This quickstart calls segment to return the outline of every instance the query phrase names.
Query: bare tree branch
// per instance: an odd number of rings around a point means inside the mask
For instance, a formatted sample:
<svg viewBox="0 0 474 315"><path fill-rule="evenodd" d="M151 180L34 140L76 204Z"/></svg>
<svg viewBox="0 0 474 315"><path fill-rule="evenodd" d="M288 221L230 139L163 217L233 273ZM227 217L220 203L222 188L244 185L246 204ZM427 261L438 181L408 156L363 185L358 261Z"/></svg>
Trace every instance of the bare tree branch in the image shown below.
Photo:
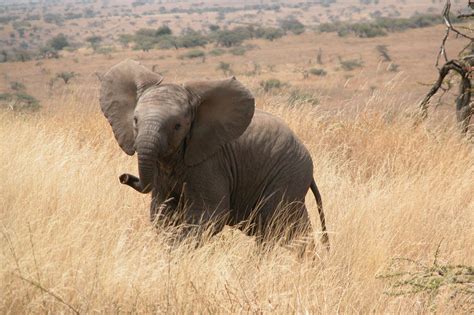
<svg viewBox="0 0 474 315"><path fill-rule="evenodd" d="M437 80L425 97L419 105L421 115L423 119L427 117L427 113L428 105L432 96L436 94L441 87L445 78L451 70L457 73L461 76L461 81L459 89L459 95L456 101L456 114L458 122L461 124L461 128L463 133L467 132L470 119L473 113L473 109L470 103L471 95L471 84L470 77L471 67L462 63L457 60L449 60L439 71L439 76Z"/></svg>
<svg viewBox="0 0 474 315"><path fill-rule="evenodd" d="M471 75L474 70L474 51L473 47L474 41L474 37L465 34L456 29L451 22L450 17L451 1L447 0L443 10L442 14L446 27L446 31L443 37L437 57L435 66L439 70L439 74L438 78L422 101L420 102L419 107L422 119L426 118L428 114L428 105L432 97L437 93L439 89L443 89L443 95L450 89L449 85L447 89L441 87L447 75L452 71L458 74L461 78L459 85L459 94L456 100L456 117L463 133L468 131L470 119L474 113L474 107L471 101ZM448 60L445 46L451 31L460 36L469 40L469 42L458 54L458 59ZM444 57L445 63L441 68L439 67L440 57ZM462 17L474 16L474 13L462 15ZM469 49L467 56L461 56Z"/></svg>
<svg viewBox="0 0 474 315"><path fill-rule="evenodd" d="M461 32L454 27L451 21L450 15L451 5L451 1L447 0L443 10L442 13L443 19L445 23L446 27L446 32L442 40L442 41L436 61L435 67L436 66L439 70L439 61L441 57L444 57L445 62L449 61L447 55L446 50L446 43L451 31L455 33L459 36L463 37L473 42L474 38Z"/></svg>
<svg viewBox="0 0 474 315"><path fill-rule="evenodd" d="M445 78L451 70L460 70L460 68L454 60L452 60L448 62L439 70L439 76L437 80L433 85L430 90L425 97L421 102L419 105L422 114L422 118L426 118L427 116L427 111L429 102L432 96L434 96L438 91L440 89L443 82Z"/></svg>
<svg viewBox="0 0 474 315"><path fill-rule="evenodd" d="M447 2L444 10L443 11L443 18L448 28L449 28L455 33L460 36L470 40L474 40L474 38L459 31L453 26L450 17L451 0L447 0Z"/></svg>
<svg viewBox="0 0 474 315"><path fill-rule="evenodd" d="M464 14L458 15L459 20L460 19L465 18L474 17L474 13L469 13L471 14Z"/></svg>

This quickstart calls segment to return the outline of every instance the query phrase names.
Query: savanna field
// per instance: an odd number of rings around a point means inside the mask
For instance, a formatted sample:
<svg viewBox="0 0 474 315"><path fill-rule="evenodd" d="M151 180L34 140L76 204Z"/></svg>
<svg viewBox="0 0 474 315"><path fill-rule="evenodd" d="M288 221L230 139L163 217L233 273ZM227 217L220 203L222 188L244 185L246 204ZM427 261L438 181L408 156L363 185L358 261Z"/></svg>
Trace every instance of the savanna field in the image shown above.
<svg viewBox="0 0 474 315"><path fill-rule="evenodd" d="M324 314L347 313L407 313L472 314L474 310L474 157L472 137L462 136L456 126L452 92L436 109L432 105L427 121L419 122L417 105L438 75L433 65L443 32L443 25L366 39L311 33L285 36L275 41L251 40L253 47L243 55L222 55L196 59L181 58L190 49L141 51L123 50L104 55L84 49L65 53L61 58L36 61L0 63L2 91L6 91L10 81L23 82L28 92L41 100L41 108L36 112L14 111L2 107L0 111L0 230L0 312L5 314L46 313L212 313L307 313ZM328 253L319 241L321 228L313 195L309 191L306 202L314 223L315 258L301 257L291 245L274 244L263 247L237 229L229 228L214 236L192 236L180 242L175 241L173 227L153 228L149 221L150 195L142 195L119 183L118 176L123 173L137 174L136 156L129 157L119 148L99 105L99 78L109 67L126 58L133 58L160 72L168 82L221 78L233 74L255 94L256 106L283 119L310 150L314 165L314 176L322 195L332 249ZM49 83L50 76L66 69L77 74L70 82ZM390 62L381 60L376 48L386 44L398 71L390 71ZM341 69L341 60L362 59L363 65L349 71ZM304 68L324 68L328 74L305 76ZM454 52L463 46L463 41L453 38L449 47ZM323 65L315 61L320 47L323 51ZM225 72L219 64L229 63L230 70ZM276 78L281 84L264 84Z"/></svg>

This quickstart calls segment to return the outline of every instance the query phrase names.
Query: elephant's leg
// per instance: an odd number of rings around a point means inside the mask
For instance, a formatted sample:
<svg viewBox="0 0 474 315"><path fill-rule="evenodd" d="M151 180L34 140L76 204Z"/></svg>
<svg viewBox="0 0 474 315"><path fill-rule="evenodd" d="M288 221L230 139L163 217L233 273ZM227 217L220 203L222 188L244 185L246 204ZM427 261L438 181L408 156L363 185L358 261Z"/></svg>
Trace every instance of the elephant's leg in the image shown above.
<svg viewBox="0 0 474 315"><path fill-rule="evenodd" d="M302 208L301 218L294 227L292 231L292 236L291 240L295 240L295 246L301 258L302 257L306 256L314 259L314 255L316 246L316 241L311 224L309 214L305 205L303 205Z"/></svg>
<svg viewBox="0 0 474 315"><path fill-rule="evenodd" d="M190 235L200 234L204 231L211 231L215 233L219 232L228 222L230 211L229 193L225 189L226 185L203 185L200 183L190 183L185 182L179 192L173 192L166 196L162 196L154 190L150 207L150 220L156 226L173 226L179 229L179 234L178 239L183 239Z"/></svg>
<svg viewBox="0 0 474 315"><path fill-rule="evenodd" d="M304 204L304 199L300 198L281 190L268 190L262 197L256 207L255 212L256 224L257 230L255 231L266 239L271 238L282 239L285 241L290 241L301 235L306 234L310 225L310 221L307 210Z"/></svg>
<svg viewBox="0 0 474 315"><path fill-rule="evenodd" d="M173 195L168 198L163 198L153 191L151 204L150 205L150 221L156 225L160 221L164 220L170 223L174 220L173 215L176 211L178 207L179 200Z"/></svg>
<svg viewBox="0 0 474 315"><path fill-rule="evenodd" d="M188 224L203 226L212 226L216 230L220 231L224 225L232 221L230 217L231 213L229 199L227 195L222 195L218 196L212 196L212 198L207 197L194 199L191 200L187 199L186 210L186 216Z"/></svg>
<svg viewBox="0 0 474 315"><path fill-rule="evenodd" d="M272 243L276 242L290 249L300 258L307 258L314 259L315 249L315 240L312 232L310 218L306 207L302 201L294 201L289 203L283 194L278 194L263 205L261 211L265 214L259 222L259 228L257 233L258 239L265 241L264 244L268 241Z"/></svg>

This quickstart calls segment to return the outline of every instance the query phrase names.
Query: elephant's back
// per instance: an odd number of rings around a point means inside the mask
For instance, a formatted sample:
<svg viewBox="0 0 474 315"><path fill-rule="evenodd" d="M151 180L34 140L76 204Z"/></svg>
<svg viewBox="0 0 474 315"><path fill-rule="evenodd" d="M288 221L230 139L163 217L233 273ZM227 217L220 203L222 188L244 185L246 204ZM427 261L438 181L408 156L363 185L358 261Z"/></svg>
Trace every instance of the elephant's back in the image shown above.
<svg viewBox="0 0 474 315"><path fill-rule="evenodd" d="M267 161L277 161L284 164L296 163L311 164L311 158L307 149L283 120L269 113L257 109L250 125L241 137L237 141L238 144L260 156L262 153L267 159Z"/></svg>
<svg viewBox="0 0 474 315"><path fill-rule="evenodd" d="M242 198L244 203L251 199L255 200L276 191L284 192L285 198L291 201L303 201L313 176L313 166L309 152L288 126L282 120L271 114L257 109L251 123L245 132L232 145L235 162L233 172L236 176L233 187L237 188L237 194ZM248 195L239 195L238 190L243 191Z"/></svg>

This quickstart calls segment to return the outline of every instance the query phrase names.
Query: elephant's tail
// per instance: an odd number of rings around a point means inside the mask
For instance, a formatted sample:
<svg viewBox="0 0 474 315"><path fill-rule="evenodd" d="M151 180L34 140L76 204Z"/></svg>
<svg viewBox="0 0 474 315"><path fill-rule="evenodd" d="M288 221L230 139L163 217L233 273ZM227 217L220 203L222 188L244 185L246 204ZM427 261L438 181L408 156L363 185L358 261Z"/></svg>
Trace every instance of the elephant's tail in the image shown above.
<svg viewBox="0 0 474 315"><path fill-rule="evenodd" d="M330 246L326 225L325 215L323 210L322 199L319 190L313 178L310 187L315 197L318 209L321 224L322 230L322 236L321 240L328 250L329 250Z"/></svg>

